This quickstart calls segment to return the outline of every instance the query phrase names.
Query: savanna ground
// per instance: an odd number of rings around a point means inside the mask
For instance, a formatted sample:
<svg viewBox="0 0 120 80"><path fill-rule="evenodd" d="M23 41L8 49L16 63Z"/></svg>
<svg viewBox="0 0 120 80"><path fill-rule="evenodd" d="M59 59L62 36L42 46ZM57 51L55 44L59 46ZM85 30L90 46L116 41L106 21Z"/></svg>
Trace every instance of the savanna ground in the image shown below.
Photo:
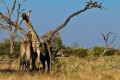
<svg viewBox="0 0 120 80"><path fill-rule="evenodd" d="M42 73L38 71L34 72L30 72L20 71L18 70L19 60L20 59L16 59L13 61L9 59L5 56L1 56L0 59L0 80L120 80L120 56L118 55L114 55L112 56L106 56L100 57L94 58L96 57L91 57L79 58L74 56L64 57L57 57L54 61L52 65L52 69L50 74L47 74L47 72L43 73Z"/></svg>
<svg viewBox="0 0 120 80"><path fill-rule="evenodd" d="M98 46L96 46L89 50L89 49L80 48L76 48L65 46L63 48L63 53L65 53L70 57L56 57L54 61L52 62L52 66L51 73L49 74L46 73L48 72L42 73L39 71L27 72L23 71L19 71L19 48L20 44L19 42L15 43L15 52L13 55L9 55L9 50L10 52L9 45L9 41L6 40L6 41L0 44L0 80L120 80L120 75L119 77L120 71L120 51L118 50L112 50L109 52L104 56L100 57L100 56L103 52L104 51L104 47Z"/></svg>

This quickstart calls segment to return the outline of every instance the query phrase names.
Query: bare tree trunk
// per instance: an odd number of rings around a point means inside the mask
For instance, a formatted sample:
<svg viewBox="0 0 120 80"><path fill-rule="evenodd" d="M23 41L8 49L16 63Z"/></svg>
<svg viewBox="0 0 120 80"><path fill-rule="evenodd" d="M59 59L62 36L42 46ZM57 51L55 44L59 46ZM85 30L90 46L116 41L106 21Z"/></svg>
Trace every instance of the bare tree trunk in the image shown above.
<svg viewBox="0 0 120 80"><path fill-rule="evenodd" d="M105 49L103 53L100 55L103 56L110 50Z"/></svg>
<svg viewBox="0 0 120 80"><path fill-rule="evenodd" d="M15 39L10 33L10 40L9 38L10 42L10 54L13 54L14 52L14 39ZM10 24L9 28L10 26L10 31L12 31L12 26ZM10 17L10 19L11 19L11 18Z"/></svg>
<svg viewBox="0 0 120 80"><path fill-rule="evenodd" d="M14 52L14 42L15 38L11 35L10 36L10 54L13 54Z"/></svg>

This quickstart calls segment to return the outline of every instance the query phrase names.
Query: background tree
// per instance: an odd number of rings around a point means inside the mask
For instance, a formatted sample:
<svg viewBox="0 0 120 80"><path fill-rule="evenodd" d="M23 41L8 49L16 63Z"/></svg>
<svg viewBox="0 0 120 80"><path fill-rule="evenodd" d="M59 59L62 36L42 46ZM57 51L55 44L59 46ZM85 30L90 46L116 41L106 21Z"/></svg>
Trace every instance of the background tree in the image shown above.
<svg viewBox="0 0 120 80"><path fill-rule="evenodd" d="M51 46L52 46L51 41L52 43L52 39L55 34L66 26L72 18L82 13L82 12L86 12L85 11L93 8L97 8L104 9L102 8L106 9L102 6L102 3L99 4L98 2L94 2L91 0L88 2L87 2L86 6L81 10L77 10L79 11L72 13L74 14L69 15L68 18L64 21L65 22L56 28L57 29L52 30L52 32L48 35L45 36L46 38L47 43Z"/></svg>
<svg viewBox="0 0 120 80"><path fill-rule="evenodd" d="M56 32L51 38L51 43L50 41L51 45L57 46L55 47L59 49L62 47L62 41L61 36L59 32ZM50 31L46 33L41 37L44 42L47 42L48 36L50 36L53 31Z"/></svg>
<svg viewBox="0 0 120 80"><path fill-rule="evenodd" d="M108 33L106 34L108 35L101 34L105 43L105 48L103 54L102 52L102 56L106 54L104 53L106 53L111 50L114 49L115 45L113 45L114 42L117 36L115 33L110 32ZM109 39L110 34L114 35L111 41Z"/></svg>

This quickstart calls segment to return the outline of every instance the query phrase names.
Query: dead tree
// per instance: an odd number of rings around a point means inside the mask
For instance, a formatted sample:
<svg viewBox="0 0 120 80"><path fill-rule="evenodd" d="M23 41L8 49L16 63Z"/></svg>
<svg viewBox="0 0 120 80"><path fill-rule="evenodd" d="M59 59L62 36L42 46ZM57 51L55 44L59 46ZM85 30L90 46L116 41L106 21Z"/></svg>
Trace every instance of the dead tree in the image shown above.
<svg viewBox="0 0 120 80"><path fill-rule="evenodd" d="M105 48L103 53L102 54L103 57L105 54L106 53L114 48L116 46L112 46L117 36L115 33L109 32L107 35L101 34L105 43ZM112 40L113 41L109 41L109 38L110 34L114 34L114 36Z"/></svg>
<svg viewBox="0 0 120 80"><path fill-rule="evenodd" d="M52 30L52 32L48 35L47 36L48 45L49 43L52 47L51 43L50 43L53 36L53 35L62 29L69 23L72 18L82 13L82 12L86 12L85 11L93 8L97 8L101 9L105 7L103 7L101 2L100 5L98 2L94 2L90 0L90 2L87 2L86 7L85 5L84 9L78 11L70 15L69 16L65 21L65 22L56 28L57 29Z"/></svg>
<svg viewBox="0 0 120 80"><path fill-rule="evenodd" d="M48 41L52 38L55 33L59 31L67 25L72 18L82 13L82 12L86 12L85 11L93 8L97 8L101 9L104 8L105 9L102 5L102 3L99 4L98 2L94 2L90 0L90 2L87 2L86 7L85 5L84 9L78 11L70 15L69 16L66 20L64 20L66 21L55 29L51 31L53 32L46 37L48 37Z"/></svg>
<svg viewBox="0 0 120 80"><path fill-rule="evenodd" d="M98 2L93 2L90 0L90 2L87 2L87 3L84 9L78 11L70 15L69 16L65 21L64 23L59 26L54 30L53 31L49 37L50 38L57 32L66 26L71 19L76 16L82 13L82 12L86 12L85 11L93 8L97 8L101 9L104 8L105 9L102 5L102 3L99 4Z"/></svg>
<svg viewBox="0 0 120 80"><path fill-rule="evenodd" d="M98 2L94 2L90 0L90 2L87 2L86 7L85 5L84 9L78 11L70 15L69 16L65 21L65 22L56 28L57 29L52 30L52 32L48 35L46 35L47 39L46 41L48 48L49 51L50 49L49 53L50 57L50 65L51 63L52 59L51 61L51 55L53 51L52 50L53 44L50 42L52 42L52 38L55 34L66 26L72 18L82 13L82 12L86 12L85 11L93 8L97 8L101 9L104 8L105 9L102 5L102 3L99 4Z"/></svg>
<svg viewBox="0 0 120 80"><path fill-rule="evenodd" d="M15 24L21 25L22 21L19 22L19 17L21 13L24 9L21 9L21 5L23 5L17 2L19 1L15 0L13 2L13 4L10 10L10 6L8 6L5 0L1 0L1 1L5 7L6 11L6 17L11 21L14 13L17 13L16 18L15 22L14 20ZM15 38L11 35L10 36L10 54L14 53L14 42ZM12 31L16 33L17 32L17 28L15 28L14 30L13 25L12 26L10 22L8 25L7 23L7 27ZM3 22L5 21L1 22L3 25L4 23ZM24 1L25 0L23 0L23 1ZM16 11L16 9L17 9L17 10Z"/></svg>

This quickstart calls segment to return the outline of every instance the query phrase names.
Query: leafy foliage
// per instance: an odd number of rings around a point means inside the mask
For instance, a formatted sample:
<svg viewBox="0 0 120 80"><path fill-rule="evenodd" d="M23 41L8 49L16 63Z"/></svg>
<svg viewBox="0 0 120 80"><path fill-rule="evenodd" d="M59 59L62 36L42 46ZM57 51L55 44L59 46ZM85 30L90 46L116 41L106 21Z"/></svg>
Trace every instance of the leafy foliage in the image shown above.
<svg viewBox="0 0 120 80"><path fill-rule="evenodd" d="M79 48L67 47L64 48L64 54L65 52L67 56L72 56L85 57L87 56L87 50L89 49Z"/></svg>
<svg viewBox="0 0 120 80"><path fill-rule="evenodd" d="M14 42L15 46L15 50L14 54L10 55L9 52L10 54L10 41L6 39L4 39L4 41L0 43L0 55L7 55L11 58L17 58L19 56L20 46L21 43L19 42Z"/></svg>
<svg viewBox="0 0 120 80"><path fill-rule="evenodd" d="M95 46L91 49L79 48L72 47L63 45L62 42L61 38L57 37L59 38L56 38L55 42L55 46L54 44L52 51L53 49L53 53L54 54L50 55L54 57L58 51L62 49L64 54L67 56L74 56L82 58L89 56L93 56L94 57L95 56L96 57L100 56L103 52L104 51L104 47L100 46ZM10 44L9 40L5 39L4 40L4 41L0 43L0 55L7 55L11 58L17 58L19 56L20 46L21 42L14 42L15 48L15 53L11 55L9 54L10 52L10 46L9 48ZM115 54L120 55L120 51L117 49L112 49L106 53L106 56L111 56ZM41 50L41 52L45 53L44 46L43 48L43 44L42 42L42 47L40 48Z"/></svg>
<svg viewBox="0 0 120 80"><path fill-rule="evenodd" d="M75 56L85 58L83 57L92 56L97 57L101 55L104 51L104 47L102 46L95 46L91 49L80 48L76 48L67 46L64 46L64 53L69 56ZM107 56L111 56L115 54L119 55L120 53L120 51L116 49L112 49L106 53Z"/></svg>
<svg viewBox="0 0 120 80"><path fill-rule="evenodd" d="M98 56L102 54L104 50L104 47L98 46L94 46L92 52L93 50L93 55L96 56Z"/></svg>

